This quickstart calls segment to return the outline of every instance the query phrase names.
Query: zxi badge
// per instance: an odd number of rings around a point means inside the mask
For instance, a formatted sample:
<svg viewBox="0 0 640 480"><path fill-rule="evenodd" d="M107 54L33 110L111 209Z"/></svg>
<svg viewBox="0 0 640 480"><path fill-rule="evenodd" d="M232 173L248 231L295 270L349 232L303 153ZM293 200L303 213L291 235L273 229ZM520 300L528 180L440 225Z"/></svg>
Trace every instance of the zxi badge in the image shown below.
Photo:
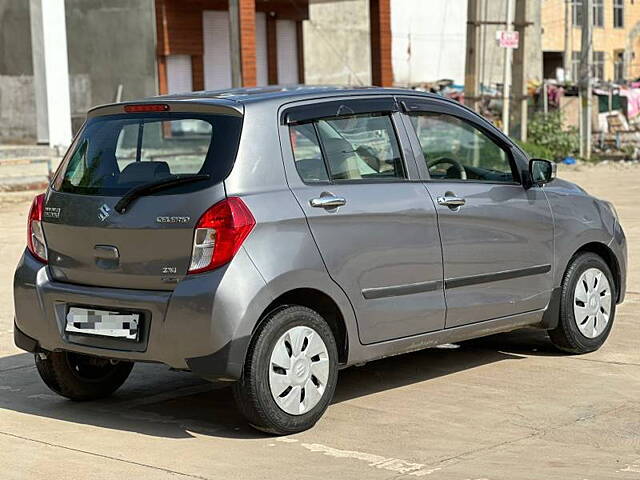
<svg viewBox="0 0 640 480"><path fill-rule="evenodd" d="M105 203L99 209L98 218L102 221L103 221L110 216L111 212L111 210L109 206Z"/></svg>

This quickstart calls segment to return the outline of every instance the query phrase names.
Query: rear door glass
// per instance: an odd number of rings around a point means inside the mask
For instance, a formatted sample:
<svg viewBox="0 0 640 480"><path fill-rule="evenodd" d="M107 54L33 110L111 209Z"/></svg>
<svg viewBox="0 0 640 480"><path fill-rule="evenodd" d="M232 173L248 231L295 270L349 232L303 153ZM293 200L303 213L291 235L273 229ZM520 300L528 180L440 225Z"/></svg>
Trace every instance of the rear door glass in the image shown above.
<svg viewBox="0 0 640 480"><path fill-rule="evenodd" d="M389 115L381 114L362 114L345 117L318 120L290 126L291 141L296 167L303 181L307 183L333 181L395 181L406 178L406 174L393 124Z"/></svg>
<svg viewBox="0 0 640 480"><path fill-rule="evenodd" d="M184 116L180 118L169 118L157 116L119 115L113 116L97 117L89 121L78 139L75 149L62 166L54 183L54 189L62 192L107 195L119 195L139 185L169 178L197 174L208 174L212 177L209 181L175 187L175 193L193 190L224 179L229 172L234 161L241 128L241 118L232 116L220 115L192 118Z"/></svg>

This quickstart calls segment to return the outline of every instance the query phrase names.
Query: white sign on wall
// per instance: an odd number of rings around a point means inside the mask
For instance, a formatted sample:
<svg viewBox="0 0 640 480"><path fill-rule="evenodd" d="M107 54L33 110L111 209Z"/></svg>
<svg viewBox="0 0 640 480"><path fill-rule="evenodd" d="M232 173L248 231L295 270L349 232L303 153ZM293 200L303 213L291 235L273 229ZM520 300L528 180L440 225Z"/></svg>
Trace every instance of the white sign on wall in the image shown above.
<svg viewBox="0 0 640 480"><path fill-rule="evenodd" d="M519 45L519 32L515 31L496 31L496 38L500 47L504 48L508 48L517 49Z"/></svg>

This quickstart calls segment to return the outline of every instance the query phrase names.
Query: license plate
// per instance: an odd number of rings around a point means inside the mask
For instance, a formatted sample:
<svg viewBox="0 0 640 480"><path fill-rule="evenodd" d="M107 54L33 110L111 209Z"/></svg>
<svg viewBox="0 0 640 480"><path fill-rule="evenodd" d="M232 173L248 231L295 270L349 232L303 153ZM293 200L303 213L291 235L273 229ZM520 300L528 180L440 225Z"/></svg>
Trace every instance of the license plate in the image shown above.
<svg viewBox="0 0 640 480"><path fill-rule="evenodd" d="M140 319L140 314L74 307L70 307L66 317L66 332L127 339L134 340L138 339Z"/></svg>

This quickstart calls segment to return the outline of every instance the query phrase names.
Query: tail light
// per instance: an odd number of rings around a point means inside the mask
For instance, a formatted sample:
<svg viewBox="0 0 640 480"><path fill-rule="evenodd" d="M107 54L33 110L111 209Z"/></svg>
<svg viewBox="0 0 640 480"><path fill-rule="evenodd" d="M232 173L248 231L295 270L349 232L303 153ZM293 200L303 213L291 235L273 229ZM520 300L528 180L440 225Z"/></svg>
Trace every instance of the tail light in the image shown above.
<svg viewBox="0 0 640 480"><path fill-rule="evenodd" d="M42 226L42 220L44 205L44 194L39 194L33 200L29 214L28 221L28 236L27 241L28 251L40 261L47 264L47 247Z"/></svg>
<svg viewBox="0 0 640 480"><path fill-rule="evenodd" d="M214 205L205 212L199 220L195 230L191 262L188 273L199 273L217 268L231 261L255 225L255 219L243 201L237 197L231 197Z"/></svg>

